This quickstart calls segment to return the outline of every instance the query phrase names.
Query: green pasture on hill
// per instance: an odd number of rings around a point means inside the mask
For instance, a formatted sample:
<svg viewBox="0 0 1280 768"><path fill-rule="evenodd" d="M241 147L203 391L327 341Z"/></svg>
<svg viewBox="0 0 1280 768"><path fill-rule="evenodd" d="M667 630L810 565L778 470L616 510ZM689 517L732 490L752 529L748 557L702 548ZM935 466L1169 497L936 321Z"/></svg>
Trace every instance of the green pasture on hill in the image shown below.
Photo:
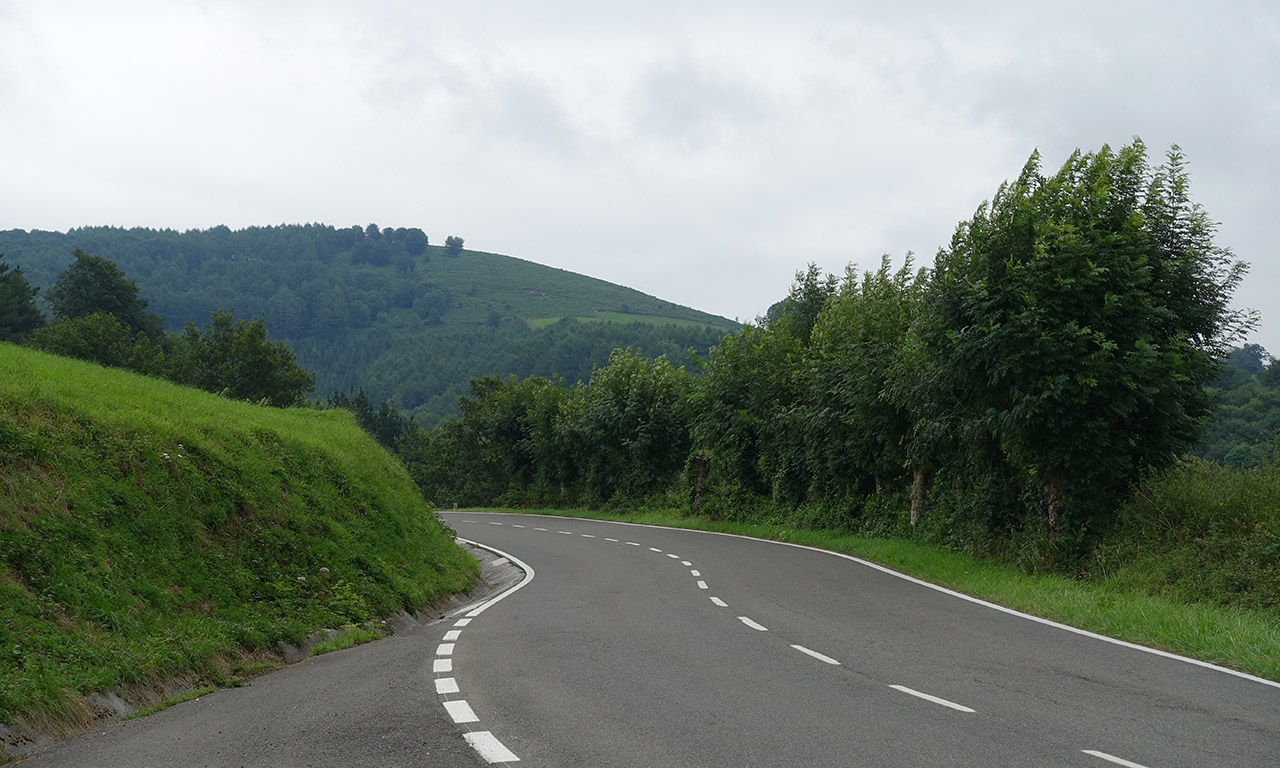
<svg viewBox="0 0 1280 768"><path fill-rule="evenodd" d="M708 323L687 319L664 316L601 311L589 316L578 316L567 318L563 316L532 318L527 321L530 328L539 329L545 328L565 319L571 319L586 323L599 322L606 322L624 324L645 323L655 325L665 325L689 328L717 327Z"/></svg>
<svg viewBox="0 0 1280 768"><path fill-rule="evenodd" d="M225 685L261 663L261 651L270 652L322 628L369 622L394 612L423 607L474 584L477 567L427 507L402 465L357 427L350 412L267 408L228 400L158 380L0 344L0 723L46 730L77 727L88 714L84 695L115 690L140 694L173 676Z"/></svg>

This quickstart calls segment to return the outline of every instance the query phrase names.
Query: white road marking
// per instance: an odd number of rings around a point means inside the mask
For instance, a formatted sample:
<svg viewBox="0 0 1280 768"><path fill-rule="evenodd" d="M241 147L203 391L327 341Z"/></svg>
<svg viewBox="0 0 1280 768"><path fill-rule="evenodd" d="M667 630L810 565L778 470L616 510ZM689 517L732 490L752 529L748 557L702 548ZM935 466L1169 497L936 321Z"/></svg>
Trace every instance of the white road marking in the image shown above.
<svg viewBox="0 0 1280 768"><path fill-rule="evenodd" d="M454 624L455 627L464 627L468 625L472 620L467 618L463 618L456 621Z"/></svg>
<svg viewBox="0 0 1280 768"><path fill-rule="evenodd" d="M690 571L691 575L695 577L700 577L700 574L701 575L699 570L694 569Z"/></svg>
<svg viewBox="0 0 1280 768"><path fill-rule="evenodd" d="M490 607L520 590L532 581L535 575L534 571L528 564L509 554L486 545L482 545L477 542L459 538L458 541L487 549L509 560L526 573L523 580L510 589L502 592L495 597L479 605L464 615L468 618L473 618L481 614Z"/></svg>
<svg viewBox="0 0 1280 768"><path fill-rule="evenodd" d="M835 665L841 665L840 662L832 658L802 646L793 644L792 648L828 664Z"/></svg>
<svg viewBox="0 0 1280 768"><path fill-rule="evenodd" d="M571 531L559 531L560 534L567 535L571 535L574 533Z"/></svg>
<svg viewBox="0 0 1280 768"><path fill-rule="evenodd" d="M908 688L900 685L890 685L889 687L904 693L965 713L974 713L975 710L953 702Z"/></svg>
<svg viewBox="0 0 1280 768"><path fill-rule="evenodd" d="M455 723L479 722L479 719L470 706L465 700L443 702L444 706Z"/></svg>
<svg viewBox="0 0 1280 768"><path fill-rule="evenodd" d="M452 672L453 666L453 660L449 658L438 659L433 660L433 673Z"/></svg>
<svg viewBox="0 0 1280 768"><path fill-rule="evenodd" d="M767 628L760 624L745 616L739 616L738 619L747 626L758 631L768 631Z"/></svg>
<svg viewBox="0 0 1280 768"><path fill-rule="evenodd" d="M671 554L669 553L666 555L670 558L675 559L679 559L679 556L675 554Z"/></svg>
<svg viewBox="0 0 1280 768"><path fill-rule="evenodd" d="M720 607L728 607L726 602L717 597L713 596L709 598L714 604Z"/></svg>
<svg viewBox="0 0 1280 768"><path fill-rule="evenodd" d="M539 527L535 527L534 530L538 531L542 531L544 532L548 530L549 529Z"/></svg>
<svg viewBox="0 0 1280 768"><path fill-rule="evenodd" d="M686 560L687 561L682 561L681 564L686 567L690 567L692 564L691 562Z"/></svg>
<svg viewBox="0 0 1280 768"><path fill-rule="evenodd" d="M461 630L456 629L446 632L443 638L444 641L449 642L456 641L460 636Z"/></svg>
<svg viewBox="0 0 1280 768"><path fill-rule="evenodd" d="M632 546L640 546L638 543L629 541L625 543Z"/></svg>
<svg viewBox="0 0 1280 768"><path fill-rule="evenodd" d="M505 564L509 562L507 558L499 558L493 561L490 565L497 566Z"/></svg>
<svg viewBox="0 0 1280 768"><path fill-rule="evenodd" d="M455 678L450 677L438 678L435 680L436 694L441 695L459 693L460 690Z"/></svg>
<svg viewBox="0 0 1280 768"><path fill-rule="evenodd" d="M697 586L701 589L705 590L708 589L708 584L704 581L701 580L697 582Z"/></svg>
<svg viewBox="0 0 1280 768"><path fill-rule="evenodd" d="M442 643L437 647L436 656L449 656L453 654L455 643Z"/></svg>
<svg viewBox="0 0 1280 768"><path fill-rule="evenodd" d="M466 523L475 523L478 521L472 520L463 520L459 522Z"/></svg>
<svg viewBox="0 0 1280 768"><path fill-rule="evenodd" d="M501 522L492 522L492 521L488 523L489 525L500 526L505 524Z"/></svg>
<svg viewBox="0 0 1280 768"><path fill-rule="evenodd" d="M520 524L512 524L512 527L517 528L525 528L525 526Z"/></svg>
<svg viewBox="0 0 1280 768"><path fill-rule="evenodd" d="M586 534L581 534L582 537L589 538L595 538L595 536L594 535Z"/></svg>
<svg viewBox="0 0 1280 768"><path fill-rule="evenodd" d="M1102 759L1127 768L1146 768L1146 766L1136 763L1102 752L1094 750L1082 750L1083 753Z"/></svg>
<svg viewBox="0 0 1280 768"><path fill-rule="evenodd" d="M657 553L661 553L664 551L658 548L650 547L649 550Z"/></svg>
<svg viewBox="0 0 1280 768"><path fill-rule="evenodd" d="M516 762L520 759L506 747L489 731L468 732L464 737L486 763L490 764L512 762Z"/></svg>
<svg viewBox="0 0 1280 768"><path fill-rule="evenodd" d="M605 537L605 541L610 542L614 542L614 543L618 542L618 539L610 538Z"/></svg>

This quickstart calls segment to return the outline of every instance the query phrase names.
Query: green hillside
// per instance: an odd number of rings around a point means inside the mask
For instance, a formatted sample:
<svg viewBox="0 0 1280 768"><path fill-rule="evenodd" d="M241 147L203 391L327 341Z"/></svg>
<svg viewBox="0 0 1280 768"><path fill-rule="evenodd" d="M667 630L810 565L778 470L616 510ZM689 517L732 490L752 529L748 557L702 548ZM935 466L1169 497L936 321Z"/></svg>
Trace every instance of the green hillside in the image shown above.
<svg viewBox="0 0 1280 768"><path fill-rule="evenodd" d="M94 227L55 232L13 230L0 233L0 253L46 294L77 248L116 261L172 331L189 321L203 326L213 310L233 308L239 318L264 314L269 333L294 348L301 364L317 374L316 394L323 399L335 390L363 388L376 403L388 398L427 425L456 413L457 397L467 391L470 379L484 375L561 376L571 382L588 378L594 365L604 365L612 348L632 347L681 362L690 347L703 354L737 323L597 279L498 254L429 245L422 230L308 224L230 230L225 227L186 231Z"/></svg>
<svg viewBox="0 0 1280 768"><path fill-rule="evenodd" d="M246 672L247 660L323 628L362 623L401 610L420 608L473 584L477 567L430 512L403 467L361 430L347 411L282 410L249 405L137 375L0 344L0 724L21 727L74 726L92 714L84 699L93 692L121 691L141 696L173 676L225 685Z"/></svg>

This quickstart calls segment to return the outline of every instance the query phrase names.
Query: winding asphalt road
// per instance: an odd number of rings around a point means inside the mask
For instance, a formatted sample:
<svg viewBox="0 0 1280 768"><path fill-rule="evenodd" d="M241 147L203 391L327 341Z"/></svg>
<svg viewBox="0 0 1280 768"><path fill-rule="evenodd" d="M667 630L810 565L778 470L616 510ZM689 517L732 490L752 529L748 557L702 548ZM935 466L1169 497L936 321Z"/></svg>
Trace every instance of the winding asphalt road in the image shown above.
<svg viewBox="0 0 1280 768"><path fill-rule="evenodd" d="M507 570L506 588L431 625L410 625L383 641L307 660L238 689L217 692L156 715L65 742L32 758L32 768L99 766L441 766L459 768L515 762L550 768L600 767L980 766L1192 768L1280 766L1280 686L1098 638L982 604L839 555L739 537L566 518L460 512L441 515L463 538L499 550L485 555L488 580Z"/></svg>
<svg viewBox="0 0 1280 768"><path fill-rule="evenodd" d="M1084 635L965 599L840 556L738 537L572 519L506 514L449 513L443 516L461 536L510 554L535 573L518 591L450 629L437 651L442 704L488 761L568 768L579 766L1019 766L1274 767L1280 764L1280 686Z"/></svg>

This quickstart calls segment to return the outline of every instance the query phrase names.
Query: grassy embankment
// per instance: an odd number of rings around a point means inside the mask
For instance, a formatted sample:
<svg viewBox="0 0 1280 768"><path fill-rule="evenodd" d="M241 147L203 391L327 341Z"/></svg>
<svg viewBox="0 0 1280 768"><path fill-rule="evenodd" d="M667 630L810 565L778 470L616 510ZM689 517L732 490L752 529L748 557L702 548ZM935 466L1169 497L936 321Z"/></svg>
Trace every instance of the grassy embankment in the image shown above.
<svg viewBox="0 0 1280 768"><path fill-rule="evenodd" d="M477 567L430 512L402 466L357 427L348 411L277 410L236 402L144 377L0 344L0 724L52 733L72 732L92 718L91 694L118 690L136 704L150 703L165 683L226 685L274 663L282 643L298 643L321 628L370 624L393 612L420 608L473 584Z"/></svg>
<svg viewBox="0 0 1280 768"><path fill-rule="evenodd" d="M678 511L644 510L626 514L581 510L489 510L576 517L731 533L816 547L859 557L968 595L1096 633L1190 657L1280 682L1280 614L1273 608L1226 605L1209 600L1214 579L1202 576L1192 580L1202 585L1199 596L1176 584L1169 571L1212 570L1231 578L1220 558L1213 565L1191 561L1205 558L1205 537L1154 542L1143 548L1133 528L1142 528L1151 536L1179 539L1177 528L1157 519L1149 527L1140 519L1157 500L1145 499L1130 508L1124 544L1114 544L1098 557L1111 562L1092 578L1074 579L1056 575L1031 574L991 559L973 557L900 538L868 538L821 530L806 530L780 524L735 522L687 516ZM1219 507L1229 507L1235 488L1218 488ZM1198 506L1206 519L1218 511L1207 504ZM1188 491L1175 488L1166 491L1175 495ZM1209 497L1216 492L1206 487L1202 494Z"/></svg>

